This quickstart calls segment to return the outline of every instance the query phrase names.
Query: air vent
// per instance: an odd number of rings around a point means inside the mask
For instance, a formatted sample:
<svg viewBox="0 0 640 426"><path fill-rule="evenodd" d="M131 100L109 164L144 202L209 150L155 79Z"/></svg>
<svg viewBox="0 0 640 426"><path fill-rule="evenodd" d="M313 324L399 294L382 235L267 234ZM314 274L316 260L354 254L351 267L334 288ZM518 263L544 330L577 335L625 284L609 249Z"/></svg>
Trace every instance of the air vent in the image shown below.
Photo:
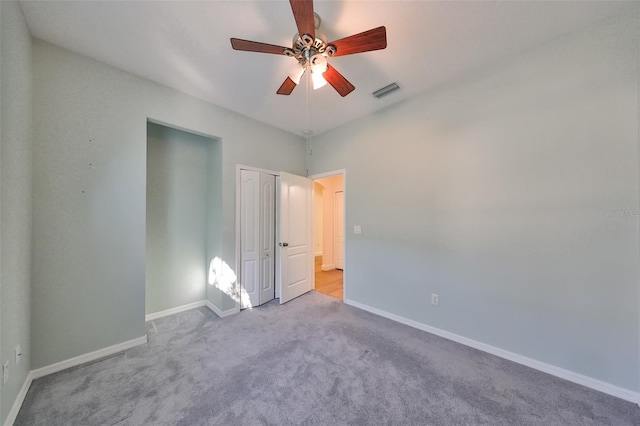
<svg viewBox="0 0 640 426"><path fill-rule="evenodd" d="M380 98L389 94L399 89L400 87L394 82L382 88L377 90L372 93L374 97L379 98Z"/></svg>

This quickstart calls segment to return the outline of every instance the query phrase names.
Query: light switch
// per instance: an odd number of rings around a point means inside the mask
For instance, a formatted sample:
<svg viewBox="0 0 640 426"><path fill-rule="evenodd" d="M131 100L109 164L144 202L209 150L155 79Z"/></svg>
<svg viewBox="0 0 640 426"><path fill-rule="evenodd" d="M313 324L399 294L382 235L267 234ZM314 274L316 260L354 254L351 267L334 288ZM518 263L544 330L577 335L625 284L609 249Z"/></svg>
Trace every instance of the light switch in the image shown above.
<svg viewBox="0 0 640 426"><path fill-rule="evenodd" d="M360 234L362 233L361 226L359 225L354 225L354 234Z"/></svg>

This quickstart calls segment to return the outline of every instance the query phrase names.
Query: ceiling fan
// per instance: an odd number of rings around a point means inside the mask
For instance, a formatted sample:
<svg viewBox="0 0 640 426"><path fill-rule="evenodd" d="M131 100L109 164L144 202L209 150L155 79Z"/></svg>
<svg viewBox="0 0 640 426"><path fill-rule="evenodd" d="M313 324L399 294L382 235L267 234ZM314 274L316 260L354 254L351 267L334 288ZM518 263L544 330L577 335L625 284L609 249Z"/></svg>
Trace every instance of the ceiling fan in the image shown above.
<svg viewBox="0 0 640 426"><path fill-rule="evenodd" d="M298 62L299 67L296 72L286 78L276 93L282 95L289 95L299 83L304 73L309 69L315 88L319 87L326 81L343 97L352 92L355 88L347 79L328 63L327 58L385 49L387 45L386 36L386 30L384 26L379 27L328 43L315 31L320 25L320 17L313 11L313 0L289 0L299 33L294 36L292 48L235 38L231 38L231 44L234 50L274 54L280 54L295 58Z"/></svg>

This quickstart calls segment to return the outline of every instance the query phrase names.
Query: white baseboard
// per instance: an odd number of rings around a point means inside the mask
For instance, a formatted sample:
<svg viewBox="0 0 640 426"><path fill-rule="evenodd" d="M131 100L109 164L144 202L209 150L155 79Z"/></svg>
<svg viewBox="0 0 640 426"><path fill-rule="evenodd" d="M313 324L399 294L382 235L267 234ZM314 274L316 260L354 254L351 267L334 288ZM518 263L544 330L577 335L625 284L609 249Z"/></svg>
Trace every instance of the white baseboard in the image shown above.
<svg viewBox="0 0 640 426"><path fill-rule="evenodd" d="M34 378L33 377L32 371L30 371L27 376L17 396L5 421L4 426L13 426L19 412L24 401L28 391Z"/></svg>
<svg viewBox="0 0 640 426"><path fill-rule="evenodd" d="M605 382L549 364L508 351L449 332L391 313L351 300L345 299L344 303L349 305L418 329L447 339L491 354L572 382L640 405L640 393L619 387L609 383Z"/></svg>
<svg viewBox="0 0 640 426"><path fill-rule="evenodd" d="M37 369L30 371L27 376L5 421L4 426L12 426L18 414L33 380L54 373L111 355L121 352L139 345L147 343L147 335L92 352ZM174 308L150 314L145 316L145 321L150 321L199 307L206 306L220 317L223 318L239 312L239 310L234 308L226 311L221 311L208 300L200 301Z"/></svg>
<svg viewBox="0 0 640 426"><path fill-rule="evenodd" d="M322 256L323 252L321 251L316 251L314 255L315 257Z"/></svg>
<svg viewBox="0 0 640 426"><path fill-rule="evenodd" d="M31 371L32 379L35 379L76 366L108 356L124 351L139 345L147 343L147 336L145 335L140 337L95 351L66 360Z"/></svg>
<svg viewBox="0 0 640 426"><path fill-rule="evenodd" d="M215 313L217 315L222 318L227 317L234 314L239 312L239 309L234 308L224 311L222 311L214 305L208 300L200 300L202 301L195 302L166 310L146 315L145 317L145 321L150 321L154 320L179 313L193 309L205 306Z"/></svg>
<svg viewBox="0 0 640 426"><path fill-rule="evenodd" d="M210 302L211 301L206 300L205 302L205 306L206 306L217 315L221 318L224 318L229 316L240 312L239 308L233 308L228 310L222 311Z"/></svg>
<svg viewBox="0 0 640 426"><path fill-rule="evenodd" d="M145 335L138 338L127 341L89 353L65 360L54 364L30 371L27 376L5 421L4 426L12 426L15 421L33 380L57 372L92 361L121 352L139 345L147 343L147 336Z"/></svg>
<svg viewBox="0 0 640 426"><path fill-rule="evenodd" d="M154 320L175 314L183 312L189 310L205 306L206 304L205 300L195 302L173 308L153 313L145 315L145 322Z"/></svg>
<svg viewBox="0 0 640 426"><path fill-rule="evenodd" d="M333 264L326 264L328 265L323 264L321 267L322 272L323 271L326 271L335 269L335 265Z"/></svg>

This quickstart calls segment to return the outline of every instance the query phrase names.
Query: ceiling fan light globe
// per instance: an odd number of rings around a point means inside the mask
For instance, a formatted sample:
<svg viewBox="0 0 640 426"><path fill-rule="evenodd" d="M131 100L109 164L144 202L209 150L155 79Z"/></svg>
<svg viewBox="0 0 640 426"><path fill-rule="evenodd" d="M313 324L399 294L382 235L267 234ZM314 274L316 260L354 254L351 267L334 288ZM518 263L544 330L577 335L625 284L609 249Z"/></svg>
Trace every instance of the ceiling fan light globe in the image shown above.
<svg viewBox="0 0 640 426"><path fill-rule="evenodd" d="M312 72L320 74L326 72L328 63L327 64L327 59L324 55L320 54L315 54L317 55L312 56L310 60L310 65Z"/></svg>
<svg viewBox="0 0 640 426"><path fill-rule="evenodd" d="M316 38L313 43L313 48L320 53L324 51L326 47L326 43L323 39L319 38Z"/></svg>
<svg viewBox="0 0 640 426"><path fill-rule="evenodd" d="M293 82L297 85L299 85L302 77L306 70L307 69L299 65L296 70L289 75L289 76Z"/></svg>
<svg viewBox="0 0 640 426"><path fill-rule="evenodd" d="M312 46L315 40L315 38L308 34L305 34L300 37L305 46L309 47Z"/></svg>
<svg viewBox="0 0 640 426"><path fill-rule="evenodd" d="M316 90L326 85L327 83L322 74L323 73L315 72L312 70L311 76L313 85L313 89Z"/></svg>

